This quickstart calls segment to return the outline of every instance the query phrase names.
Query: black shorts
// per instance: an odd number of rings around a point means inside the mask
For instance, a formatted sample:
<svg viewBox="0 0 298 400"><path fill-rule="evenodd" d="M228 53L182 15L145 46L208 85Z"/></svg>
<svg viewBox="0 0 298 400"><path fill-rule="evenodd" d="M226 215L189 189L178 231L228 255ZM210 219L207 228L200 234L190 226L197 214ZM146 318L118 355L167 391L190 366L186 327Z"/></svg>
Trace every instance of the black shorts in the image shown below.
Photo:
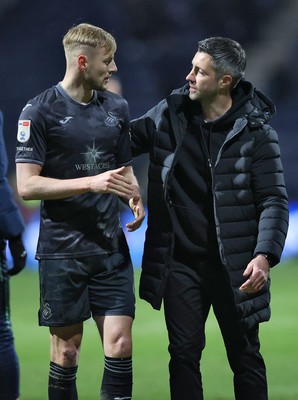
<svg viewBox="0 0 298 400"><path fill-rule="evenodd" d="M130 255L118 252L116 253L92 256L88 257L71 259L45 259L39 261L40 295L39 326L70 326L85 321L92 316L105 315L122 315L134 317L135 313L134 275Z"/></svg>

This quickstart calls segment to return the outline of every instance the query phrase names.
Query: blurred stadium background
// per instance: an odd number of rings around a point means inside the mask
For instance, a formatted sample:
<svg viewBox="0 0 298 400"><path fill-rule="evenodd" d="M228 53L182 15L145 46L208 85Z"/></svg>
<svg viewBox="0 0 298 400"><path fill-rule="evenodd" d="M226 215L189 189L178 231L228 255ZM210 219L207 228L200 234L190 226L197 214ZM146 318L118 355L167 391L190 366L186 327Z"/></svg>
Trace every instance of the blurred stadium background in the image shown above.
<svg viewBox="0 0 298 400"><path fill-rule="evenodd" d="M18 115L28 99L60 81L64 75L65 61L61 42L63 36L71 25L82 22L88 22L98 25L111 32L119 43L115 59L119 70L117 74L122 86L123 96L128 100L132 118L139 116L174 89L183 85L199 40L209 36L228 36L241 42L248 54L248 65L246 77L273 99L277 107L277 114L270 123L278 130L291 208L290 229L283 258L298 256L298 187L296 179L298 139L296 131L298 124L297 68L298 60L298 0L251 0L247 1L231 0L92 0L85 1L77 0L0 0L0 49L1 53L0 74L1 78L0 107L4 114L4 130L10 165L10 180L14 186L15 174L14 157L16 130ZM17 197L27 224L25 241L29 251L29 266L36 268L34 257L38 227L38 202L22 203ZM138 232L127 235L135 265L140 266L145 227ZM140 158L134 161L135 171L146 198L146 158ZM123 209L123 222L131 216Z"/></svg>

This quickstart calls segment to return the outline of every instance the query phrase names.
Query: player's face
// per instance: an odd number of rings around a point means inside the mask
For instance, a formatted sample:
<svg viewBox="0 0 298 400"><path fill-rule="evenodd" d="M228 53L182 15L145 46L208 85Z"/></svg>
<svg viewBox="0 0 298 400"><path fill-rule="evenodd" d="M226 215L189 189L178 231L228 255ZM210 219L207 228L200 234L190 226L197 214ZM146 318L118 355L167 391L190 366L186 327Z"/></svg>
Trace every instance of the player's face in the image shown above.
<svg viewBox="0 0 298 400"><path fill-rule="evenodd" d="M117 71L117 67L114 60L114 53L107 53L105 48L95 48L97 49L92 49L92 51L88 58L87 66L88 66L85 72L85 80L87 85L93 90L106 90L108 85L109 79L112 74Z"/></svg>
<svg viewBox="0 0 298 400"><path fill-rule="evenodd" d="M211 57L209 54L202 52L197 52L194 57L192 61L192 68L190 72L186 77L186 79L189 83L190 88L189 95L190 99L196 101L212 101L213 98L215 98L219 91L220 85L220 79L217 78L215 70L213 66Z"/></svg>

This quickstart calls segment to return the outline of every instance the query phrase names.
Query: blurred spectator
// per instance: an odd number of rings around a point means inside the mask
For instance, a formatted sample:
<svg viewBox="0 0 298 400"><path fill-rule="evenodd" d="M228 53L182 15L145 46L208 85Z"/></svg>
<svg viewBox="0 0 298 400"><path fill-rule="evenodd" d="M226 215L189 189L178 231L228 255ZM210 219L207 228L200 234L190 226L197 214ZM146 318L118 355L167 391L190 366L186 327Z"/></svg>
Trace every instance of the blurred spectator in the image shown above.
<svg viewBox="0 0 298 400"><path fill-rule="evenodd" d="M19 398L20 392L19 388L20 380L19 362L15 347L10 315L9 288L9 282L10 276L18 274L25 266L27 256L22 239L22 234L24 227L23 220L16 204L13 198L13 193L6 178L7 170L7 158L3 134L3 117L0 110L0 196L1 200L0 205L0 400L14 400ZM7 241L13 260L13 267L8 269L6 257L6 249Z"/></svg>

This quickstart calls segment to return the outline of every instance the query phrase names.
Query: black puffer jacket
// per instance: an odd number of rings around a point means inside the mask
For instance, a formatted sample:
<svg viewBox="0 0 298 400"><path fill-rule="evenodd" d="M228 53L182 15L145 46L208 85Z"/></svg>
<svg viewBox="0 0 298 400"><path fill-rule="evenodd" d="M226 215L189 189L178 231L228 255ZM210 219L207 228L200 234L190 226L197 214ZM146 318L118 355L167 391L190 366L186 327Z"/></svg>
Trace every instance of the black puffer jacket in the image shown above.
<svg viewBox="0 0 298 400"><path fill-rule="evenodd" d="M262 291L256 294L247 294L239 291L240 285L244 282L243 271L256 253L270 253L274 265L280 261L288 227L288 205L277 134L267 123L275 111L273 103L262 93L253 88L249 82L242 80L237 89L245 99L231 129L219 151L212 170L212 186L215 224L220 256L229 281L244 329L248 329L257 323L268 320L270 316L270 295L268 282ZM142 266L140 289L140 297L148 301L155 309L160 309L168 272L167 261L173 249L173 228L171 216L171 202L169 188L183 137L188 128L190 116L188 85L172 93L172 94L140 118L132 121L131 132L133 154L149 153L150 157L148 192L148 221Z"/></svg>

